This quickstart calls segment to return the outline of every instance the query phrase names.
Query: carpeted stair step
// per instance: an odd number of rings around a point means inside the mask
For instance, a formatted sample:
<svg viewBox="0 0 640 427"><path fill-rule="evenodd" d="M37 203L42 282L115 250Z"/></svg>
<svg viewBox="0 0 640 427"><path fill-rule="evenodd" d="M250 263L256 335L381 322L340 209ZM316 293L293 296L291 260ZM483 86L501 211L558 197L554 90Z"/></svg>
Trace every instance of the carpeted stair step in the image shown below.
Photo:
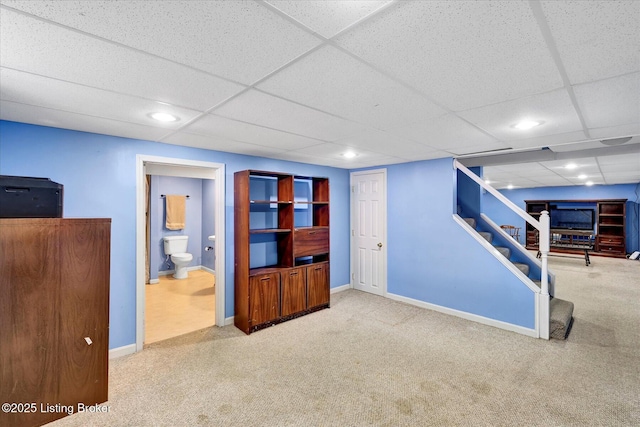
<svg viewBox="0 0 640 427"><path fill-rule="evenodd" d="M573 319L572 315L573 313L574 303L556 298L550 299L550 315L549 328L550 338L565 340L570 330Z"/></svg>
<svg viewBox="0 0 640 427"><path fill-rule="evenodd" d="M479 232L480 235L486 240L490 243L492 242L493 237L492 233L488 232Z"/></svg>
<svg viewBox="0 0 640 427"><path fill-rule="evenodd" d="M469 225L475 229L476 225L476 221L475 218L463 218L463 220L469 224Z"/></svg>
<svg viewBox="0 0 640 427"><path fill-rule="evenodd" d="M527 276L528 276L530 268L528 264L527 264L515 262L513 264L524 274Z"/></svg>
<svg viewBox="0 0 640 427"><path fill-rule="evenodd" d="M498 246L494 247L505 257L508 259L510 258L511 252L510 248Z"/></svg>

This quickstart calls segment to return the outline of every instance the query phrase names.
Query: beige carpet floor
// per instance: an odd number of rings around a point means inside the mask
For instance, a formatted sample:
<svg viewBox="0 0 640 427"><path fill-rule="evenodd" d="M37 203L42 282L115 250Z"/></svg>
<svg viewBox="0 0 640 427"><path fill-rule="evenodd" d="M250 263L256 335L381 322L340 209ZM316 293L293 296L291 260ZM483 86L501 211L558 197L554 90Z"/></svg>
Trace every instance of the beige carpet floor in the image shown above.
<svg viewBox="0 0 640 427"><path fill-rule="evenodd" d="M556 297L575 302L574 324L567 341L539 340L353 290L332 294L331 308L246 336L232 326L209 329L158 343L139 353L110 361L109 413L76 414L49 425L57 427L77 426L449 426L640 426L640 262L594 256L588 268L582 258L550 258L551 269L557 274Z"/></svg>

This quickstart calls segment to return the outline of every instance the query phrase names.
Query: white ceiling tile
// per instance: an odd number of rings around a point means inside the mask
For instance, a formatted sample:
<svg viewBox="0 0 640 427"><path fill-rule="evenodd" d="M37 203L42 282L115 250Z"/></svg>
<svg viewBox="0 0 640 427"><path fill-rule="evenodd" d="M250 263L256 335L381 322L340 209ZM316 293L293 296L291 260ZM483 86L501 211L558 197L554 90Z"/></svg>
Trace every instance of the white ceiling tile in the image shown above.
<svg viewBox="0 0 640 427"><path fill-rule="evenodd" d="M318 140L305 137L238 121L215 115L208 114L180 130L205 136L221 137L232 140L240 141L252 144L272 147L276 149L293 150L319 144L325 142Z"/></svg>
<svg viewBox="0 0 640 427"><path fill-rule="evenodd" d="M263 146L236 141L231 140L220 137L216 137L193 134L186 132L177 132L163 139L161 142L177 145L190 146L204 149L228 152L242 154L246 155L263 156L271 157L273 154L284 150L269 149Z"/></svg>
<svg viewBox="0 0 640 427"><path fill-rule="evenodd" d="M598 138L605 139L612 138L635 135L640 135L640 123L635 123L623 125L600 128L593 128L589 129L590 136L593 138Z"/></svg>
<svg viewBox="0 0 640 427"><path fill-rule="evenodd" d="M389 1L316 1L293 1L269 0L266 2L271 4L294 19L326 38L330 38L343 29L363 18L388 3Z"/></svg>
<svg viewBox="0 0 640 427"><path fill-rule="evenodd" d="M634 0L630 1L542 1L542 7L554 40L572 85L619 75L640 70L640 50L638 44L640 37L640 2ZM636 43L628 43L631 39Z"/></svg>
<svg viewBox="0 0 640 427"><path fill-rule="evenodd" d="M171 1L125 1L121 2L105 1L30 1L4 1L9 6L108 40L138 49L237 81L248 84L255 81L320 43L319 39L256 2L246 1L193 1L189 2Z"/></svg>
<svg viewBox="0 0 640 427"><path fill-rule="evenodd" d="M418 160L447 156L447 154L434 148L401 138L382 131L371 130L349 137L335 141L336 144L362 149L400 158Z"/></svg>
<svg viewBox="0 0 640 427"><path fill-rule="evenodd" d="M491 134L497 138L507 142L524 139L580 131L582 127L578 116L567 92L564 89L550 92L470 110L459 112L458 114ZM543 121L541 125L525 131L512 127L522 120Z"/></svg>
<svg viewBox="0 0 640 427"><path fill-rule="evenodd" d="M157 102L61 81L12 70L0 68L0 99L14 102L94 116L167 129L174 129L199 115L197 111L165 105ZM148 115L153 112L167 112L178 116L180 120L175 122L165 123L151 119Z"/></svg>
<svg viewBox="0 0 640 427"><path fill-rule="evenodd" d="M303 154L340 160L341 159L347 164L352 161L361 163L372 162L377 162L378 165L385 164L406 162L406 160L394 156L390 156L373 151L363 149L341 144L329 143L324 143L326 144L317 145L296 151ZM357 157L349 159L345 158L343 154L348 151L353 151L357 153Z"/></svg>
<svg viewBox="0 0 640 427"><path fill-rule="evenodd" d="M0 65L6 67L116 92L129 94L194 109L205 110L245 88L244 87L184 66L95 38L87 37L76 32L13 12L3 10L0 16Z"/></svg>
<svg viewBox="0 0 640 427"><path fill-rule="evenodd" d="M453 114L448 114L437 117L429 118L425 118L411 125L392 129L390 133L436 148L458 154L487 151L505 148L509 148L506 144L502 143L482 132L473 126Z"/></svg>
<svg viewBox="0 0 640 427"><path fill-rule="evenodd" d="M539 162L544 166L551 170L555 171L558 173L564 173L566 170L570 173L575 173L579 174L578 171L584 168L597 168L598 166L595 158L590 157L588 158L581 158L573 160L555 160ZM565 168L570 163L576 164L576 168L572 169Z"/></svg>
<svg viewBox="0 0 640 427"><path fill-rule="evenodd" d="M127 138L155 141L167 134L168 130L163 128L153 127L81 114L5 101L0 101L0 119L51 127L81 131Z"/></svg>
<svg viewBox="0 0 640 427"><path fill-rule="evenodd" d="M625 166L635 166L636 170L640 171L640 152L635 153L630 153L622 155L613 155L607 156L597 157L597 161L601 168L610 167L615 168Z"/></svg>
<svg viewBox="0 0 640 427"><path fill-rule="evenodd" d="M627 174L605 174L605 180L606 184L610 185L617 184L636 183L640 183L640 173L629 173Z"/></svg>
<svg viewBox="0 0 640 427"><path fill-rule="evenodd" d="M586 139L585 131L574 131L576 132L571 132L541 136L537 137L514 140L507 142L515 149L522 149L543 148L548 147L554 150L558 145L563 146L568 143L573 143L576 141L582 141Z"/></svg>
<svg viewBox="0 0 640 427"><path fill-rule="evenodd" d="M238 120L309 137L329 141L334 140L361 132L364 126L276 97L254 90L250 90L237 97L213 112L217 115Z"/></svg>
<svg viewBox="0 0 640 427"><path fill-rule="evenodd" d="M549 52L529 6L526 2L484 1L480 2L415 1L404 2L337 38L337 43L379 67L428 94L433 99L455 111L464 110L559 88L563 85L561 77Z"/></svg>
<svg viewBox="0 0 640 427"><path fill-rule="evenodd" d="M578 103L581 109L588 128L600 128L621 125L640 124L640 72L591 83L575 86L574 89ZM640 51L640 41L637 47Z"/></svg>
<svg viewBox="0 0 640 427"><path fill-rule="evenodd" d="M445 113L442 109L415 92L388 78L334 47L326 46L316 51L259 84L257 88L273 94L383 130L411 123Z"/></svg>

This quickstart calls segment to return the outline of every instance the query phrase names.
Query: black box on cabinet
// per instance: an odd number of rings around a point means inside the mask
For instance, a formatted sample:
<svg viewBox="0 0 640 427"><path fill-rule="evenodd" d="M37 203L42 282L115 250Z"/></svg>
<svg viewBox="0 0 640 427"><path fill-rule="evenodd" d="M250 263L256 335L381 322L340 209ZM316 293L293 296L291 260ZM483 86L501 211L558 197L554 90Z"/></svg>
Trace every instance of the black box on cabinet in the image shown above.
<svg viewBox="0 0 640 427"><path fill-rule="evenodd" d="M63 208L63 185L52 181L48 178L24 177L0 175L0 218L62 218Z"/></svg>

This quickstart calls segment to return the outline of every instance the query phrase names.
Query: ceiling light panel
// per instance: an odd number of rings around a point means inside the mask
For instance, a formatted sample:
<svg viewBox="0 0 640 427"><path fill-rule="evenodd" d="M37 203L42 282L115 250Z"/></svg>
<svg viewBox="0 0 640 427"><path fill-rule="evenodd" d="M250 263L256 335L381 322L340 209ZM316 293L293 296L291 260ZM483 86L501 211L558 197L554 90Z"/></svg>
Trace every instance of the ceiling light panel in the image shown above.
<svg viewBox="0 0 640 427"><path fill-rule="evenodd" d="M501 140L510 141L534 137L580 131L582 127L578 116L567 92L563 89L546 93L461 112L458 114ZM519 122L524 118L535 121L543 123L528 130L515 129L512 125Z"/></svg>
<svg viewBox="0 0 640 427"><path fill-rule="evenodd" d="M329 39L343 29L349 26L391 1L291 1L269 0L267 2L319 34Z"/></svg>
<svg viewBox="0 0 640 427"><path fill-rule="evenodd" d="M574 89L578 103L581 109L588 128L598 128L632 124L640 124L640 102L638 98L640 93L640 72L587 84L575 86Z"/></svg>
<svg viewBox="0 0 640 427"><path fill-rule="evenodd" d="M200 112L183 108L163 106L162 111L171 113L181 118L179 122L162 123L150 118L148 114L159 110L160 104L156 102L79 85L2 68L0 72L0 99L31 105L38 105L49 108L127 122L167 128L177 128L183 123L198 116Z"/></svg>
<svg viewBox="0 0 640 427"><path fill-rule="evenodd" d="M347 138L336 140L335 143L347 146L365 149L369 151L391 156L398 157L408 160L419 160L430 159L445 156L447 154L428 146L401 138L382 131L371 130Z"/></svg>
<svg viewBox="0 0 640 427"><path fill-rule="evenodd" d="M326 46L314 52L260 84L256 87L262 90L383 130L427 119L445 113L442 109L418 94L388 78L334 47Z"/></svg>
<svg viewBox="0 0 640 427"><path fill-rule="evenodd" d="M577 84L624 74L638 70L640 62L640 50L637 42L640 38L640 1L543 1L541 5L563 63L572 84ZM634 39L637 43L627 43Z"/></svg>
<svg viewBox="0 0 640 427"><path fill-rule="evenodd" d="M337 38L337 43L426 93L433 99L455 111L463 110L546 91L561 87L563 83L527 2L484 2L414 1L404 2ZM412 31L399 31L408 27Z"/></svg>
<svg viewBox="0 0 640 427"><path fill-rule="evenodd" d="M319 39L256 2L242 1L205 1L183 2L163 2L160 8L157 2L137 1L122 2L102 1L79 2L40 1L24 1L20 2L6 2L9 6L107 39L240 82L250 84L320 43ZM245 66L249 57L252 66Z"/></svg>
<svg viewBox="0 0 640 427"><path fill-rule="evenodd" d="M28 105L6 101L0 101L1 120L16 121L32 124L73 130L143 140L155 141L167 134L168 129L160 127L155 127L87 115L71 112Z"/></svg>
<svg viewBox="0 0 640 427"><path fill-rule="evenodd" d="M270 146L277 149L292 150L303 148L323 143L323 141L280 131L238 121L214 115L208 114L188 126L185 130L188 132L206 136L223 138L253 144L265 146Z"/></svg>
<svg viewBox="0 0 640 427"><path fill-rule="evenodd" d="M235 98L220 108L214 111L216 115L238 120L322 140L329 141L356 134L363 130L364 126L291 102L254 90L250 90Z"/></svg>
<svg viewBox="0 0 640 427"><path fill-rule="evenodd" d="M199 110L206 110L235 93L242 91L244 87L187 67L92 37L7 10L2 10L0 17L0 64L6 67L116 92L130 94ZM75 61L60 60L61 56L82 58L81 66ZM138 79L132 70L145 77Z"/></svg>
<svg viewBox="0 0 640 427"><path fill-rule="evenodd" d="M341 155L347 151L354 151L358 153L357 160L359 162L372 162L378 165L396 163L407 161L396 157L386 155L372 151L347 146L347 145L332 143L326 143L324 144L318 145L299 150L296 151L304 154L328 158L335 158L342 159L343 162L350 162L354 159L346 159Z"/></svg>

